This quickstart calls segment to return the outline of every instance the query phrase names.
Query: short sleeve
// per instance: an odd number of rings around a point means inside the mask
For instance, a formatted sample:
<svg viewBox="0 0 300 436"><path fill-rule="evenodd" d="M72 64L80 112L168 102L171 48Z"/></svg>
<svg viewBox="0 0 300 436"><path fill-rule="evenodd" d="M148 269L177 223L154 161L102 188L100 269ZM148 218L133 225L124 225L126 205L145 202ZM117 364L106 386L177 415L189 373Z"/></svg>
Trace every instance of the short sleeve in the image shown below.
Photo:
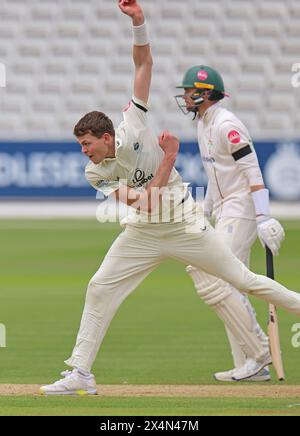
<svg viewBox="0 0 300 436"><path fill-rule="evenodd" d="M119 190L120 186L120 185L119 181L114 181L98 180L97 182L93 184L91 183L92 186L97 190L101 192L107 197L118 190Z"/></svg>
<svg viewBox="0 0 300 436"><path fill-rule="evenodd" d="M240 122L229 121L222 124L221 129L221 140L224 145L232 156L236 164L240 170L247 178L250 186L264 185L263 177L260 168L256 152L251 138L246 127Z"/></svg>
<svg viewBox="0 0 300 436"><path fill-rule="evenodd" d="M147 128L147 115L149 108L147 104L133 96L132 100L129 102L128 106L124 109L123 114L125 129L132 129L137 132L141 132Z"/></svg>
<svg viewBox="0 0 300 436"><path fill-rule="evenodd" d="M120 188L120 184L119 180L113 180L105 179L99 168L95 169L91 168L89 165L86 167L85 174L86 178L89 183L92 187L98 191L102 192L105 196L109 196Z"/></svg>
<svg viewBox="0 0 300 436"><path fill-rule="evenodd" d="M248 131L246 127L240 122L226 121L220 127L220 138L223 145L226 148L236 161L252 153L253 151L253 145L252 140Z"/></svg>

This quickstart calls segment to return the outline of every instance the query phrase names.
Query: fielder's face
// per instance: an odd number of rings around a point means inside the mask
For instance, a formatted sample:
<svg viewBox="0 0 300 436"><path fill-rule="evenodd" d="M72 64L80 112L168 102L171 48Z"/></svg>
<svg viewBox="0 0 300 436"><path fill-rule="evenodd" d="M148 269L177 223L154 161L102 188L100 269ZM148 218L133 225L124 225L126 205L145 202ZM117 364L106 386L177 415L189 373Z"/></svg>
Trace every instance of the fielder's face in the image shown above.
<svg viewBox="0 0 300 436"><path fill-rule="evenodd" d="M186 109L188 110L192 110L194 108L195 104L194 99L193 101L192 97L197 90L196 88L190 89L192 88L188 88L184 89L185 92L182 97L184 100L186 105Z"/></svg>
<svg viewBox="0 0 300 436"><path fill-rule="evenodd" d="M110 146L113 140L112 136L106 132L101 138L98 138L89 133L77 138L82 148L82 153L86 155L94 164L98 164L102 162L102 161L109 156Z"/></svg>

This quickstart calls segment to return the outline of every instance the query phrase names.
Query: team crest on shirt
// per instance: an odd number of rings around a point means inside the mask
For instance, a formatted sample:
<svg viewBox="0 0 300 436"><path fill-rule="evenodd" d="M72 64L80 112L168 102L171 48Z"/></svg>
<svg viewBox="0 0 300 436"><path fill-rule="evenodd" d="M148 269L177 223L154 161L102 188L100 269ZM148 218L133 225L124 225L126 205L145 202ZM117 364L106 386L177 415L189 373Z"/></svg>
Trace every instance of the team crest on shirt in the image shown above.
<svg viewBox="0 0 300 436"><path fill-rule="evenodd" d="M234 131L232 131L228 134L228 138L231 143L234 144L239 144L241 142L241 138L239 132L232 130Z"/></svg>

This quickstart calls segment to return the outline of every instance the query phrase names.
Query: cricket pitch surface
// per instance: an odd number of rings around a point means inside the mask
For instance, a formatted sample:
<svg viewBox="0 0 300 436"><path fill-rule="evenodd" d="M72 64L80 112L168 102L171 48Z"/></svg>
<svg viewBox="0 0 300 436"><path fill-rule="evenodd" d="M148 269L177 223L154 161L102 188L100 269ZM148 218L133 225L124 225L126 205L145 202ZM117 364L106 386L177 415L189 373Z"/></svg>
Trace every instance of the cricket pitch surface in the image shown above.
<svg viewBox="0 0 300 436"><path fill-rule="evenodd" d="M236 386L220 385L221 386L211 385L98 385L98 396L107 397L173 397L218 398L220 397L227 398L300 398L300 386L281 385L283 386L265 384L260 386L254 385L241 385ZM0 396L34 396L39 395L39 389L41 385L22 385L2 384L0 387Z"/></svg>

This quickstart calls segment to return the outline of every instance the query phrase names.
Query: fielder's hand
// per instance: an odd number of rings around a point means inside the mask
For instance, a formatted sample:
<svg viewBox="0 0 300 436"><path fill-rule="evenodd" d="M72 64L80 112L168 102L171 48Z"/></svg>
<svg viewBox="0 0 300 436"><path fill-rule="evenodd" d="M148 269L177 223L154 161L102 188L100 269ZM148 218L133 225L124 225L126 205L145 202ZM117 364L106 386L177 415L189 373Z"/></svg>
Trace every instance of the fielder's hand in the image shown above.
<svg viewBox="0 0 300 436"><path fill-rule="evenodd" d="M281 245L285 238L285 233L283 228L281 224L275 219L265 216L261 216L257 218L257 229L259 238L264 248L267 246L272 252L274 256L278 256Z"/></svg>
<svg viewBox="0 0 300 436"><path fill-rule="evenodd" d="M166 155L174 155L175 158L178 153L180 144L179 143L179 139L173 135L168 131L165 131L160 135L159 140L159 144L161 148L162 148Z"/></svg>

